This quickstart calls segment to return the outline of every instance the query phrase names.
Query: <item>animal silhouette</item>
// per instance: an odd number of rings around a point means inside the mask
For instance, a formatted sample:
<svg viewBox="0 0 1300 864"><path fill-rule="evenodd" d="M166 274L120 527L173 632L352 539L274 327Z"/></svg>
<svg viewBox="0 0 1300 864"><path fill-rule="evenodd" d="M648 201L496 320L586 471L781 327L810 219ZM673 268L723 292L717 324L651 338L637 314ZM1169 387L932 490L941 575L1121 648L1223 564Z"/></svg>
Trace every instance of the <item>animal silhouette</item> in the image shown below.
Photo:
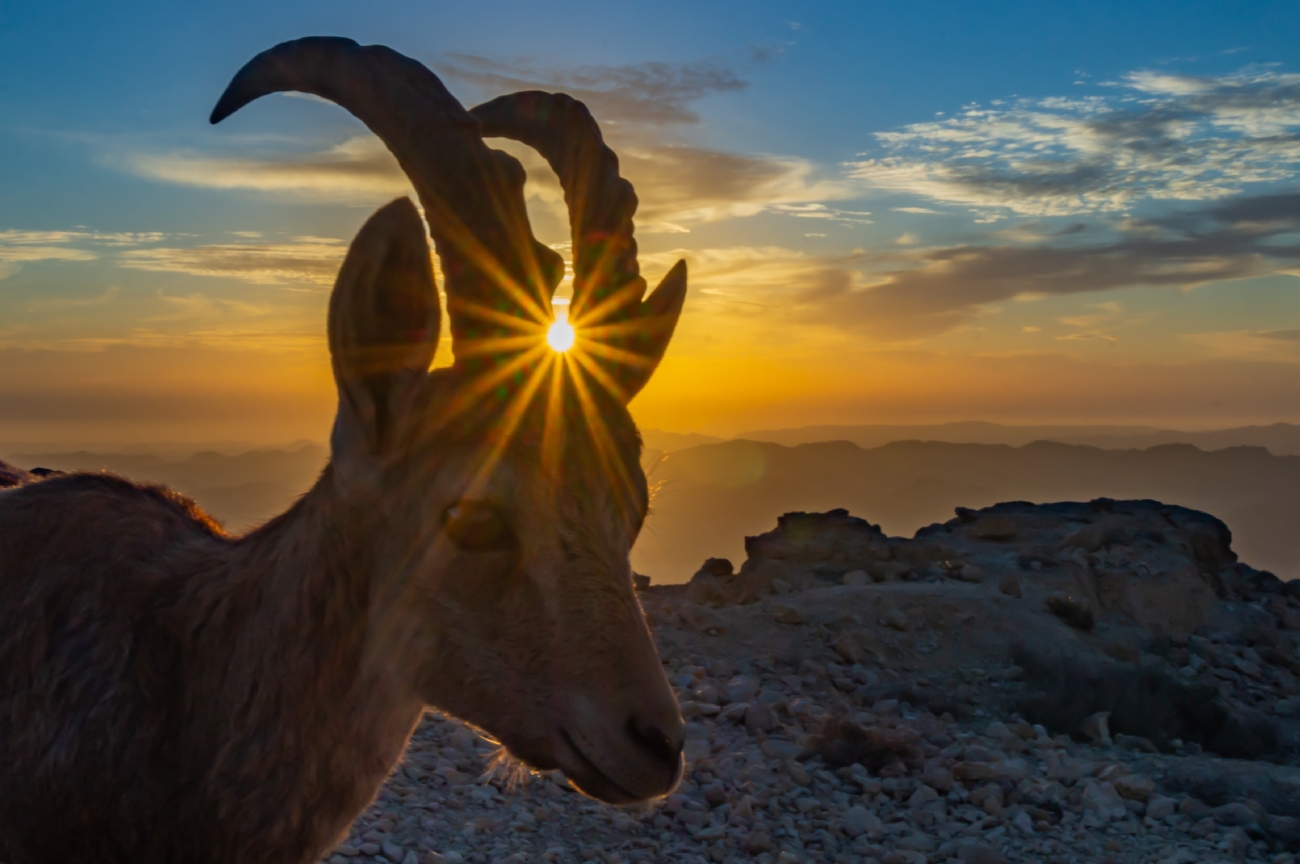
<svg viewBox="0 0 1300 864"><path fill-rule="evenodd" d="M687 282L680 263L646 299L631 228L636 199L585 106L564 95L519 92L467 112L427 68L391 50L330 37L281 44L254 58L234 78L211 116L214 124L263 94L294 89L334 101L360 118L395 154L419 194L424 216L405 198L379 209L353 240L330 300L328 335L339 400L328 463L315 486L285 513L243 536L228 536L191 502L169 491L98 473L39 478L0 466L0 634L0 858L6 862L310 862L336 842L390 773L427 705L481 726L528 766L562 770L584 793L619 804L670 792L681 773L682 720L633 591L628 555L648 508L638 433L626 407L661 359L681 310ZM530 233L518 161L485 145L484 136L511 137L539 149L562 181L572 217L574 346L561 355L544 338L564 262ZM429 372L442 321L425 222L443 269L455 364Z"/></svg>

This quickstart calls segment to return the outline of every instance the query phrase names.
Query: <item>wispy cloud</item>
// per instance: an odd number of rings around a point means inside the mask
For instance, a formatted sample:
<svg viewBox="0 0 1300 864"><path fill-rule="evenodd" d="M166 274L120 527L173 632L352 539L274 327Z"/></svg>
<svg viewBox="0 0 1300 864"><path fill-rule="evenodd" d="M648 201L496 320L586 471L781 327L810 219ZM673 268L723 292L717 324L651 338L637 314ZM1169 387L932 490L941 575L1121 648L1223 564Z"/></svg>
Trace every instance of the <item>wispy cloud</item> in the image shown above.
<svg viewBox="0 0 1300 864"><path fill-rule="evenodd" d="M1291 329L1287 330L1277 330L1255 331L1250 334L1255 338L1272 341L1294 343L1300 343L1300 329Z"/></svg>
<svg viewBox="0 0 1300 864"><path fill-rule="evenodd" d="M299 285L330 285L346 252L346 245L340 240L307 237L288 243L271 244L219 244L190 247L162 247L122 251L117 258L118 265L125 268L159 272L183 273L193 275L231 278L258 284Z"/></svg>
<svg viewBox="0 0 1300 864"><path fill-rule="evenodd" d="M720 61L698 61L690 63L655 62L621 65L589 65L566 68L537 65L527 60L500 61L476 55L451 53L436 65L437 71L449 79L471 84L487 95L526 90L562 91L585 103L603 124L680 124L697 122L700 116L689 106L707 95L744 89L748 85L730 64Z"/></svg>
<svg viewBox="0 0 1300 864"><path fill-rule="evenodd" d="M1251 184L1291 180L1300 162L1300 75L1251 70L1221 77L1196 77L1157 72L1134 72L1115 84L1113 95L1012 101L1009 105L969 106L955 116L876 135L885 152L850 164L851 174L878 187L972 208L990 220L1009 213L1044 216L1124 211L1143 199L1210 200L1234 194Z"/></svg>
<svg viewBox="0 0 1300 864"><path fill-rule="evenodd" d="M247 189L358 203L377 204L410 191L410 183L387 148L375 137L364 134L323 150L298 154L269 153L260 158L220 156L196 153L136 154L127 158L126 163L133 172L152 179L185 185L222 189Z"/></svg>
<svg viewBox="0 0 1300 864"><path fill-rule="evenodd" d="M97 260L101 255L94 247L120 247L161 240L165 235L154 233L135 234L125 233L106 233L81 229L44 231L36 230L0 229L0 280L16 274L24 264L43 261L60 261L81 262Z"/></svg>
<svg viewBox="0 0 1300 864"><path fill-rule="evenodd" d="M1212 282L1295 272L1300 261L1300 192L1239 199L1158 221L1132 222L1118 240L1090 245L1057 245L1077 232L1057 232L1036 245L964 245L858 251L835 258L810 256L789 249L740 247L683 254L691 261L692 282L707 296L757 308L778 308L792 320L855 332L886 342L911 341L938 335L967 325L993 304L1018 298L1070 295L1146 286L1188 288ZM1098 326L1131 326L1135 321L1120 321L1120 306L1105 302L1060 323L1081 330L1062 337L1071 340L1116 338ZM1255 338L1288 341L1294 331L1278 331Z"/></svg>

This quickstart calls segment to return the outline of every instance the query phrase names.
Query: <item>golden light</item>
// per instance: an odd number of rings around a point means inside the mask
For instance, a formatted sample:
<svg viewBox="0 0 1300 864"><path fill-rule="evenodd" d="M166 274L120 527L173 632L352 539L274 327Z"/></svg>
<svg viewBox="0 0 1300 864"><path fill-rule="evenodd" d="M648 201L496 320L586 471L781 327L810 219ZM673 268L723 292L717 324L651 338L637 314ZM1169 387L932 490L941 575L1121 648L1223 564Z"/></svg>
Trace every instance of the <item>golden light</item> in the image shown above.
<svg viewBox="0 0 1300 864"><path fill-rule="evenodd" d="M567 307L557 306L555 319L550 326L547 332L547 343L554 351L562 353L573 347L576 336L573 326L569 323Z"/></svg>

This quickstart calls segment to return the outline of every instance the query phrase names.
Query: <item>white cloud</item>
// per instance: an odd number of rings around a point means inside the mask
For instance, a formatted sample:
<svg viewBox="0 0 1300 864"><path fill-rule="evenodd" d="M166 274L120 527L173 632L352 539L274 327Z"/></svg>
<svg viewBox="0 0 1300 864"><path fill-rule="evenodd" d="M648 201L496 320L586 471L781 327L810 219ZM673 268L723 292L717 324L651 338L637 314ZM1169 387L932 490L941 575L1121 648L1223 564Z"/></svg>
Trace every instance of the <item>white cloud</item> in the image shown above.
<svg viewBox="0 0 1300 864"><path fill-rule="evenodd" d="M1300 75L1259 72L1204 78L1138 71L1125 77L1108 96L1022 100L990 107L968 106L954 116L877 134L885 153L849 164L853 176L881 188L972 208L991 220L1006 212L1043 216L1127 210L1144 199L1211 200L1239 192L1248 185L1292 180L1300 163Z"/></svg>

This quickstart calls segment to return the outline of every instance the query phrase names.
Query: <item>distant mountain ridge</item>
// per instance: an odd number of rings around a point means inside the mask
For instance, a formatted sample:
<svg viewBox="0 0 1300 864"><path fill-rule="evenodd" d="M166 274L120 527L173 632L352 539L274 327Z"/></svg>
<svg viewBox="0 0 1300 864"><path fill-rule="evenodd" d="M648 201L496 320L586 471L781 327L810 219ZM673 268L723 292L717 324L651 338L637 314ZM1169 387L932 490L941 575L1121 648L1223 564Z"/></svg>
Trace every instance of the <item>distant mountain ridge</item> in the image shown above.
<svg viewBox="0 0 1300 864"><path fill-rule="evenodd" d="M770 531L778 514L797 510L822 511L843 507L896 535L909 536L924 525L950 519L956 506L976 508L1014 499L1041 502L1111 498L1150 498L1208 512L1224 520L1234 533L1234 546L1247 564L1288 578L1300 576L1300 455L1276 455L1260 444L1208 450L1184 442L1124 450L1040 440L1019 445L908 440L867 448L846 440L790 445L748 440L717 441L681 448L673 446L687 437L659 438L653 429L646 434L648 478L655 491L647 524L634 550L634 567L661 582L685 581L706 557L742 558L744 537ZM241 532L283 511L314 483L329 454L320 444L305 443L289 448L267 448L232 454L207 451L170 459L143 453L0 453L16 466L76 470L108 470L141 481L164 483L193 498L232 531ZM1202 444L1232 440L1228 433L1295 433L1297 426L1279 424L1202 434ZM996 424L947 424L953 426L998 431ZM1045 427L1001 427L1022 430L1041 431ZM887 427L894 430L937 427Z"/></svg>
<svg viewBox="0 0 1300 864"><path fill-rule="evenodd" d="M323 446L310 442L298 442L285 449L265 448L232 454L209 451L198 452L178 459L168 459L158 455L137 453L96 453L85 451L62 453L0 453L0 457L23 468L41 467L67 471L105 471L121 475L135 481L164 484L192 498L230 531L241 532L281 512L312 485L326 462L328 452Z"/></svg>
<svg viewBox="0 0 1300 864"><path fill-rule="evenodd" d="M694 433L688 434L643 430L646 447L669 452L708 443L718 443L725 440L749 440L782 444L787 446L830 441L848 441L867 449L899 441L931 441L960 444L998 444L1021 446L1037 441L1053 441L1070 444L1082 444L1108 449L1142 449L1167 444L1190 444L1204 450L1215 450L1238 446L1259 446L1276 455L1300 455L1300 425L1284 423L1203 431L1183 431L1144 426L1104 425L1010 425L979 421L965 421L942 424L898 425L823 425L750 431L727 439Z"/></svg>

